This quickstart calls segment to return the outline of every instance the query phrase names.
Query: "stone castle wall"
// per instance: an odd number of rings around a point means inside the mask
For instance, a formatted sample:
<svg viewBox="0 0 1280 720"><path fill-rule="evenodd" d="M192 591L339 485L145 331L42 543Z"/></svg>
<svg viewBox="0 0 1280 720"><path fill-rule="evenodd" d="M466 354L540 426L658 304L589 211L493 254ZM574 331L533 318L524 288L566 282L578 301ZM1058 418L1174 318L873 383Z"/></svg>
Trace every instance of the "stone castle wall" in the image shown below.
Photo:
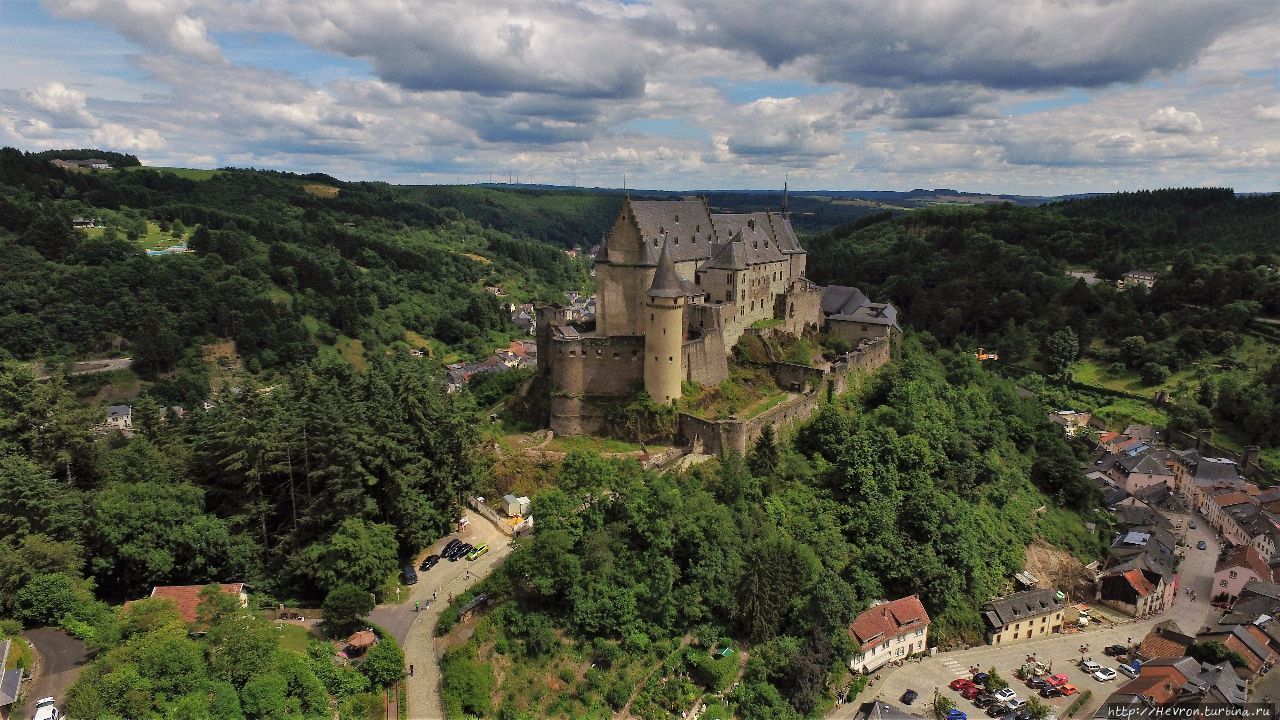
<svg viewBox="0 0 1280 720"><path fill-rule="evenodd" d="M567 435L598 434L604 431L606 415L610 407L643 387L644 371L644 337L617 336L608 338L586 337L575 340L549 339L550 353L544 363L541 347L539 351L539 367L547 366L551 379L550 424L554 432Z"/></svg>
<svg viewBox="0 0 1280 720"><path fill-rule="evenodd" d="M847 359L834 364L829 372L783 363L775 363L773 370L776 378L787 383L798 382L808 390L750 419L707 420L683 413L679 417L678 440L707 454L730 452L745 454L758 439L766 426L772 426L777 433L786 432L811 417L831 395L838 395L849 389L851 383L859 383L863 374L877 369L891 361L891 345L887 338L870 342L850 354Z"/></svg>

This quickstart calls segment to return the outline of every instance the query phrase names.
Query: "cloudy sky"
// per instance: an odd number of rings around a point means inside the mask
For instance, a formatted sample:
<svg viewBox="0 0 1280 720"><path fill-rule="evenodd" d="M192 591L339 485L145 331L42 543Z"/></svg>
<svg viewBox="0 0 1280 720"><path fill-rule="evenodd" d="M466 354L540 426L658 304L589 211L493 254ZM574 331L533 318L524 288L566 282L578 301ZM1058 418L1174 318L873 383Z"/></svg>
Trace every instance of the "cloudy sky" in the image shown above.
<svg viewBox="0 0 1280 720"><path fill-rule="evenodd" d="M1274 0L890 0L832 2L781 0L657 0L653 2L456 0L0 0L0 143L28 150L90 146L135 153L147 164L204 167L257 166L408 183L446 183L496 180L614 186L674 189L779 187L787 174L794 189L902 189L943 186L978 191L1047 194L1172 186L1225 185L1248 191L1280 191L1280 4Z"/></svg>

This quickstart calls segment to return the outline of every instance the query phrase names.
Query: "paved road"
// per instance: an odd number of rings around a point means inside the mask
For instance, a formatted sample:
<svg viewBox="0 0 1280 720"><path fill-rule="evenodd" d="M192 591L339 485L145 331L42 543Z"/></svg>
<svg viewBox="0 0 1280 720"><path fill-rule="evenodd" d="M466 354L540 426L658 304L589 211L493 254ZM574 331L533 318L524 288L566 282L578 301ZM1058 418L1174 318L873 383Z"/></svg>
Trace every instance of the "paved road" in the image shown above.
<svg viewBox="0 0 1280 720"><path fill-rule="evenodd" d="M921 697L909 711L927 715L935 687L956 702L958 708L972 716L981 711L946 686L955 678L968 675L968 668L975 665L985 669L994 666L1010 682L1021 697L1027 698L1029 690L1012 678L1013 671L1023 663L1028 655L1033 654L1042 662L1052 662L1054 672L1065 672L1080 690L1093 690L1092 698L1078 717L1088 717L1125 678L1122 674L1114 681L1101 683L1084 674L1075 665L1081 658L1080 645L1089 645L1088 655L1101 664L1115 666L1101 651L1109 644L1138 643L1156 623L1173 618L1185 632L1193 634L1215 616L1208 601L1219 545L1203 518L1196 517L1197 530L1186 529L1188 548L1179 569L1180 591L1174 606L1159 616L1108 626L1093 625L1085 631L997 647L980 646L964 650L941 652L927 659L881 670L877 681L850 703L836 706L827 716L827 720L851 720L860 704L875 699L902 707L899 698L909 688L917 691ZM1046 701L1059 710L1075 698L1054 698ZM1187 587L1194 589L1199 598L1194 602L1182 591ZM1209 549L1202 551L1194 549L1198 540L1205 540Z"/></svg>
<svg viewBox="0 0 1280 720"><path fill-rule="evenodd" d="M42 661L40 673L28 691L27 701L20 717L31 717L34 713L35 700L50 696L54 697L60 710L65 708L67 690L79 676L88 662L88 653L82 642L60 630L47 628L28 630L22 634L35 648Z"/></svg>
<svg viewBox="0 0 1280 720"><path fill-rule="evenodd" d="M385 629L400 641L405 650L406 664L414 666L414 675L406 680L408 719L413 720L445 720L440 694L440 677L435 632L436 620L451 596L457 596L489 574L511 552L510 539L486 519L468 509L465 513L471 524L460 533L443 538L420 555L438 553L449 540L456 537L471 544L487 543L491 549L486 555L475 561L460 560L455 562L443 561L431 570L419 573L420 582L412 587L412 595L404 603L378 606L369 618ZM419 612L414 611L414 601L420 602L423 609ZM429 605L433 592L438 593L437 600Z"/></svg>

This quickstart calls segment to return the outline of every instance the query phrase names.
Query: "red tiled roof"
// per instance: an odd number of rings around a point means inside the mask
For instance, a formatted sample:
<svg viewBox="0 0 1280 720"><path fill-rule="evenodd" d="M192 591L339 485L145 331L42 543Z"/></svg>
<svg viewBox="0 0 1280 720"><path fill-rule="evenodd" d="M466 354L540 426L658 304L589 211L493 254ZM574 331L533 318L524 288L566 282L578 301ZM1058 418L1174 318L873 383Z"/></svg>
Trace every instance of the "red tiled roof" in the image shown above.
<svg viewBox="0 0 1280 720"><path fill-rule="evenodd" d="M850 625L850 635L861 644L864 651L878 643L907 631L925 627L931 622L917 594L888 602L879 604L861 613Z"/></svg>
<svg viewBox="0 0 1280 720"><path fill-rule="evenodd" d="M1135 568L1122 573L1123 576L1140 596L1148 596L1156 590L1155 586L1147 579L1141 570Z"/></svg>
<svg viewBox="0 0 1280 720"><path fill-rule="evenodd" d="M1212 496L1212 500L1218 505L1223 508L1234 505L1253 502L1247 493L1238 491Z"/></svg>
<svg viewBox="0 0 1280 720"><path fill-rule="evenodd" d="M1099 442L1104 444L1109 442L1120 436L1120 432L1111 431L1103 434L1099 436Z"/></svg>
<svg viewBox="0 0 1280 720"><path fill-rule="evenodd" d="M174 602L182 618L189 624L197 621L197 611L200 601L200 593L206 585L187 585L183 586L154 586L150 597L168 599ZM232 584L221 584L220 588L223 593L239 596L244 590L244 583L234 583Z"/></svg>
<svg viewBox="0 0 1280 720"><path fill-rule="evenodd" d="M1151 698L1158 705L1166 704L1178 696L1181 687L1186 681L1175 684L1168 675L1150 675L1144 674L1140 677L1132 680L1117 689L1118 693L1129 694Z"/></svg>
<svg viewBox="0 0 1280 720"><path fill-rule="evenodd" d="M1272 571L1268 564L1257 551L1250 545L1244 545L1236 547L1218 562L1215 572L1236 568L1246 568L1252 570L1261 579L1267 582L1272 582Z"/></svg>
<svg viewBox="0 0 1280 720"><path fill-rule="evenodd" d="M1149 660L1159 658L1175 658L1184 656L1194 639L1171 629L1166 632L1155 628L1142 640L1135 653L1139 657Z"/></svg>

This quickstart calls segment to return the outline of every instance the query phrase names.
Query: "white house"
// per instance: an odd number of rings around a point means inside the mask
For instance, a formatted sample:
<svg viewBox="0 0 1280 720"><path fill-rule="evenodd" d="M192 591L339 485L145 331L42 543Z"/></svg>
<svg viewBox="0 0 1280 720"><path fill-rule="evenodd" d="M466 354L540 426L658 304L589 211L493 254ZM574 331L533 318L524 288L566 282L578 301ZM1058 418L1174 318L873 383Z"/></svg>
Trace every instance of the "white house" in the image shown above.
<svg viewBox="0 0 1280 720"><path fill-rule="evenodd" d="M109 429L126 430L132 430L132 415L131 406L127 405L111 405L108 409L106 424Z"/></svg>
<svg viewBox="0 0 1280 720"><path fill-rule="evenodd" d="M930 619L917 594L892 601L878 603L862 613L850 624L849 632L851 637L859 647L850 661L850 669L855 672L870 673L892 660L897 660L926 651Z"/></svg>

